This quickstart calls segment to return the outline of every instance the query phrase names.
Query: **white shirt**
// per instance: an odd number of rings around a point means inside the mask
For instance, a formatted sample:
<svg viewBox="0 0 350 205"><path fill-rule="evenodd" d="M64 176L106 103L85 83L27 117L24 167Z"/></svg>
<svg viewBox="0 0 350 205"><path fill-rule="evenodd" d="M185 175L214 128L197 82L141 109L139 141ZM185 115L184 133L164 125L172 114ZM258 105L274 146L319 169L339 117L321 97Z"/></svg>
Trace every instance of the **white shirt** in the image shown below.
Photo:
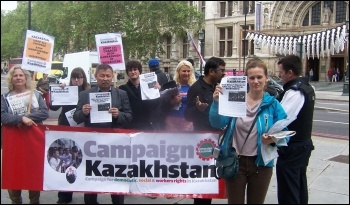
<svg viewBox="0 0 350 205"><path fill-rule="evenodd" d="M305 98L302 92L290 89L291 90L286 91L281 102L281 104L285 111L288 119L296 119L296 118L305 102Z"/></svg>
<svg viewBox="0 0 350 205"><path fill-rule="evenodd" d="M58 167L58 164L59 166L61 160L58 158L57 159L53 157L51 157L51 159L49 161L50 166L56 171L60 172L60 170L61 166Z"/></svg>

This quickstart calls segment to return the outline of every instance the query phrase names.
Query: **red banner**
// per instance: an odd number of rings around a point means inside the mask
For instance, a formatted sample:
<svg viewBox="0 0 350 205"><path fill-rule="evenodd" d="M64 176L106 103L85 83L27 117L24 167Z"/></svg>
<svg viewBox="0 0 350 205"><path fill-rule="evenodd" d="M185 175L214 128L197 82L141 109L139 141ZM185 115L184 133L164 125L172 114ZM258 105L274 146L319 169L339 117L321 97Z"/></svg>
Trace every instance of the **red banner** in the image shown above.
<svg viewBox="0 0 350 205"><path fill-rule="evenodd" d="M3 141L2 172L2 189L12 189L35 190L43 191L43 186L45 154L45 130L66 131L89 132L112 133L129 133L133 130L111 129L101 129L78 127L57 126L49 125L40 125L36 127L35 126L18 128L14 126L9 126L3 125L2 129L3 133ZM225 198L224 180L219 180L219 194L196 194L196 197L201 198ZM184 195L182 197L192 198L192 194Z"/></svg>
<svg viewBox="0 0 350 205"><path fill-rule="evenodd" d="M30 127L22 126L22 128L18 128L14 126L9 126L3 125L2 129L3 133L3 142L2 149L3 147L2 166L2 188L9 189L42 190L43 184L43 167L45 143L44 142L45 139L44 126L35 127L35 126Z"/></svg>

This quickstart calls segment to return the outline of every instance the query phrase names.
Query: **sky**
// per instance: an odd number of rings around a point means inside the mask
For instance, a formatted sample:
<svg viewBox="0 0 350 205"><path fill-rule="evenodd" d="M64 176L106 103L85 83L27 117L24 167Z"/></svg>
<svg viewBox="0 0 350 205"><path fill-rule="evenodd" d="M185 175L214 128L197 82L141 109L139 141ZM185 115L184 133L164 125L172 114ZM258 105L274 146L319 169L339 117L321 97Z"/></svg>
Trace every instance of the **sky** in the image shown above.
<svg viewBox="0 0 350 205"><path fill-rule="evenodd" d="M5 10L8 11L16 9L17 5L17 1L1 1L1 10Z"/></svg>

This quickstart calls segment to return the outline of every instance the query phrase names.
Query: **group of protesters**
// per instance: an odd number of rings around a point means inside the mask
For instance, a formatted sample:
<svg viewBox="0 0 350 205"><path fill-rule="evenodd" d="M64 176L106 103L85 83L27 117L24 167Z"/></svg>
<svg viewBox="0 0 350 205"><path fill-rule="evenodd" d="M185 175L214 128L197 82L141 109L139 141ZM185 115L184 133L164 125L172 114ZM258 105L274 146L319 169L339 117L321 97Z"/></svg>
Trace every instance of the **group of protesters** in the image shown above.
<svg viewBox="0 0 350 205"><path fill-rule="evenodd" d="M70 126L65 113L76 108L72 118L77 124L84 123L84 127L103 128L119 128L139 130L184 131L205 132L220 131L227 126L226 136L232 138L232 145L239 155L239 172L234 178L225 180L228 203L240 204L249 203L263 204L265 199L272 175L274 161L265 164L262 158L261 145L278 146L278 155L276 167L278 187L277 192L279 203L308 203L308 195L306 170L313 146L311 138L312 120L314 104L314 92L307 78L300 77L302 70L300 57L293 55L289 55L279 60L278 65L280 75L285 90L279 100L264 91L268 82L267 65L259 58L250 59L247 63L245 69L249 89L247 94L246 107L247 117L229 117L218 114L219 98L223 91L220 83L225 74L226 63L223 59L216 57L209 58L204 67L204 75L195 80L194 63L192 59L183 60L178 63L173 77L161 71L158 59L150 59L148 63L151 72L156 73L158 82L154 85L161 93L159 98L144 101L141 96L140 77L143 71L139 60L130 60L126 63L125 70L128 79L126 83L117 87L113 86L114 73L112 67L106 63L98 65L95 72L97 86L90 87L83 69L79 67L73 69L70 75L69 86L78 86L79 97L77 105L49 106L52 111L62 108L58 120L58 125ZM9 90L1 99L1 123L18 127L25 126L36 126L48 118L48 108L41 95L34 94L38 101L38 106L32 106L30 112L22 115L13 114L7 101L7 97L31 90L31 77L28 71L18 66L10 69L6 78ZM111 107L108 112L112 114L112 122L91 123L90 118L91 105L89 101L89 93L111 92ZM273 124L282 119L295 119L286 129L296 131L296 136L288 138L288 146L280 146L266 133ZM63 192L59 191L57 203L71 203L73 192ZM8 190L12 203L22 203L21 190ZM85 204L98 204L97 193L84 193L84 200ZM30 203L39 203L40 191L29 191ZM112 204L124 204L124 195L111 194ZM50 166L57 171L63 171L59 156ZM202 198L194 198L194 204L211 204L212 199ZM56 150L52 150L47 157L49 161L55 156ZM79 166L71 160L66 166ZM62 88L68 85L61 83Z"/></svg>

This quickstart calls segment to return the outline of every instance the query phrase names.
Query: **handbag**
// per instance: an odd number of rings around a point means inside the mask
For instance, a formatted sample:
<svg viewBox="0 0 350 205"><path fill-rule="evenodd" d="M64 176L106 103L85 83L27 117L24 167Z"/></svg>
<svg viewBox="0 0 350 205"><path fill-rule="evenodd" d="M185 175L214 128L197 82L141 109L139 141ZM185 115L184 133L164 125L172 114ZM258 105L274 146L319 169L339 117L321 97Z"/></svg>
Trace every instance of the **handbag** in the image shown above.
<svg viewBox="0 0 350 205"><path fill-rule="evenodd" d="M219 138L219 145L218 147L220 150L219 156L215 159L215 165L216 169L215 178L218 179L231 179L235 177L238 172L239 168L239 157L237 153L235 148L230 145L232 144L230 141L228 147L224 147L221 145L224 141L224 136L225 136L227 132L227 128L231 123L233 118L230 118L230 119L226 128L224 132ZM257 115L256 115L246 137L241 149L242 150L254 126L257 119ZM221 150L219 147L223 147Z"/></svg>

